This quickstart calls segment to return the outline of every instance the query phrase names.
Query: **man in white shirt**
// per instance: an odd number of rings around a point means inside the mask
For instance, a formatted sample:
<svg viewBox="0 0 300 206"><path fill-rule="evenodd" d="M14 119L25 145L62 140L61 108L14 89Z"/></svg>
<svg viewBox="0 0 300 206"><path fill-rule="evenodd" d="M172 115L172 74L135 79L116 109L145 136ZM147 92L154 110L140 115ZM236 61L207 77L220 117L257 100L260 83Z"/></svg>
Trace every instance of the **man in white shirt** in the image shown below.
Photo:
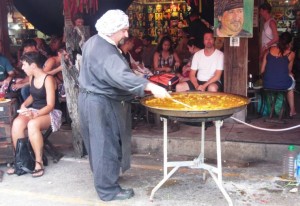
<svg viewBox="0 0 300 206"><path fill-rule="evenodd" d="M260 5L259 10L261 16L264 20L263 31L262 29L261 36L261 45L260 58L263 59L265 53L268 52L270 46L275 46L278 41L279 37L277 29L277 23L275 19L273 18L272 17L272 6L268 3L264 3Z"/></svg>
<svg viewBox="0 0 300 206"><path fill-rule="evenodd" d="M220 90L222 86L220 80L223 70L224 56L223 54L224 53L215 48L214 43L213 31L208 32L204 33L204 49L201 50L194 54L191 67L191 71L189 75L190 81L180 83L176 85L176 91L178 92L190 90L208 91L212 92L216 92Z"/></svg>

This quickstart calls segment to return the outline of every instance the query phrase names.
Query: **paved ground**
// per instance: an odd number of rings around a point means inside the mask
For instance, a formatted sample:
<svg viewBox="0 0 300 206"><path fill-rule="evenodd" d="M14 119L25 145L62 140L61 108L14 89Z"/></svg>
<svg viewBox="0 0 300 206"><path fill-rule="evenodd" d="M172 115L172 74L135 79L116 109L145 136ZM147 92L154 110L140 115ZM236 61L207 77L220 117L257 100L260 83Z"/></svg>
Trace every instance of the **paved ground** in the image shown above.
<svg viewBox="0 0 300 206"><path fill-rule="evenodd" d="M142 206L170 206L227 205L226 201L221 193L217 188L212 178L208 175L206 181L202 181L203 170L184 168L180 169L163 187L156 192L153 203L149 201L149 196L154 186L159 182L162 177L162 162L161 157L137 154L133 155L132 168L120 178L121 185L125 188L134 187L135 194L134 198L124 201L103 202L99 200L93 186L92 175L90 171L88 162L85 158L81 159L74 158L72 152L67 148L64 149L65 156L61 161L56 164L51 163L46 168L46 172L44 176L40 178L32 178L29 174L21 176L9 176L4 174L3 180L0 184L0 205L27 206L50 206L54 205L61 206L93 205ZM295 186L290 186L280 178L281 165L264 162L251 163L249 166L230 164L223 168L223 176L224 186L233 201L234 205L283 205L294 206L299 205L300 197L300 193L292 193L288 191ZM172 156L169 160L188 160L192 158L185 156ZM0 170L6 171L6 165L1 165Z"/></svg>
<svg viewBox="0 0 300 206"><path fill-rule="evenodd" d="M226 201L209 174L206 180L202 180L204 170L182 168L156 192L153 203L148 200L152 189L163 178L162 165L162 131L140 125L133 132L133 149L139 153L132 155L132 168L119 179L123 188L134 187L135 194L134 198L124 201L103 202L98 198L94 189L92 177L87 159L75 159L71 146L71 132L65 131L53 133L51 139L65 156L56 164L51 163L46 168L46 174L40 178L33 178L29 175L19 176L9 176L4 173L2 183L0 178L0 205L23 206L50 206L54 205L61 206L93 205L124 206L185 206L212 205L220 206L227 205ZM299 138L299 129L278 133L257 131L242 125L225 122L221 130L223 158L229 153L223 168L223 183L225 188L232 200L234 205L249 206L263 205L278 206L295 206L300 204L300 192L293 193L289 191L295 188L294 183L285 181L280 178L282 167L279 161L264 161L264 159L272 159L276 155L279 160L286 150L286 145L292 143L300 145ZM200 128L182 125L179 131L170 134L171 139L169 141L171 155L168 160L193 160L198 151ZM258 126L278 129L300 124L299 114L293 119L289 119L285 125L264 123L263 119L254 119L251 123ZM214 129L210 127L207 131L206 153L214 150ZM237 157L244 156L247 150L252 157L257 156L256 161L235 161ZM179 148L191 156L182 155L177 156ZM0 177L1 171L6 171L6 165L0 165ZM216 160L208 159L207 163L214 164Z"/></svg>

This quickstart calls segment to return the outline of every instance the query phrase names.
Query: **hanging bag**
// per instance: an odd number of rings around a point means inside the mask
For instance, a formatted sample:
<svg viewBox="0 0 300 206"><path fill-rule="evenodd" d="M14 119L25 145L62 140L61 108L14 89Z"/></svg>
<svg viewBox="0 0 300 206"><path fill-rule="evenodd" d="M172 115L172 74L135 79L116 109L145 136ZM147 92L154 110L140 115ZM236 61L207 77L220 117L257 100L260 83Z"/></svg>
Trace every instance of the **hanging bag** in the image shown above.
<svg viewBox="0 0 300 206"><path fill-rule="evenodd" d="M18 176L28 173L32 173L35 167L35 156L33 150L29 141L28 137L24 137L26 138L21 138L17 140L15 156L15 174L20 175Z"/></svg>

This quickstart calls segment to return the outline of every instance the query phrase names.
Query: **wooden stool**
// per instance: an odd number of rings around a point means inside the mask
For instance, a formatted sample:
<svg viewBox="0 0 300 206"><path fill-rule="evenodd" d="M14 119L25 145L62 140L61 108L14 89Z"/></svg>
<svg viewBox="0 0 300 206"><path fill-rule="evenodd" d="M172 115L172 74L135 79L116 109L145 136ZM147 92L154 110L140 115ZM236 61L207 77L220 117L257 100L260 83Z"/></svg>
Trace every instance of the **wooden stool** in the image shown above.
<svg viewBox="0 0 300 206"><path fill-rule="evenodd" d="M135 99L131 101L131 107L132 123L132 127L133 129L137 127L139 122L142 121L146 121L146 109L140 102L140 98L135 98Z"/></svg>
<svg viewBox="0 0 300 206"><path fill-rule="evenodd" d="M52 127L50 126L47 130L43 132L44 148L44 149L47 153L48 154L52 157L54 163L57 163L63 156L63 154L58 151L49 140L49 138L48 140L49 137L52 133Z"/></svg>
<svg viewBox="0 0 300 206"><path fill-rule="evenodd" d="M247 106L247 120L253 119L254 118L258 118L262 116L262 112L263 106L261 103L259 107L259 102L261 102L262 94L262 88L254 89L254 88L252 89L248 89L247 92L247 96L250 100L250 102Z"/></svg>
<svg viewBox="0 0 300 206"><path fill-rule="evenodd" d="M269 116L269 118L265 119L266 122L285 123L284 119L283 121L283 116L286 112L287 102L287 90L283 90L267 89L263 89L262 98L263 106L267 104L267 100L269 100L271 108ZM278 115L278 119L277 120L273 119L273 117L275 114L275 110L276 102L277 102L280 95L283 97L282 102L280 106L280 110Z"/></svg>

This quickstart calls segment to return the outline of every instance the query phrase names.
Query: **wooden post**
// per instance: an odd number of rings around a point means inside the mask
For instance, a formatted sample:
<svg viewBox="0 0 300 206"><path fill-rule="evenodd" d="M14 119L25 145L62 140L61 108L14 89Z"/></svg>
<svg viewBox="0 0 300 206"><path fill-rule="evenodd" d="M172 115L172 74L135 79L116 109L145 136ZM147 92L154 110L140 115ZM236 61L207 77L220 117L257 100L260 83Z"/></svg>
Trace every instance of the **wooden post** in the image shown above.
<svg viewBox="0 0 300 206"><path fill-rule="evenodd" d="M224 92L247 96L247 85L248 63L248 38L240 38L240 46L230 46L230 38L225 38L224 43ZM242 111L233 115L234 117L240 120L245 121L246 117L246 111Z"/></svg>
<svg viewBox="0 0 300 206"><path fill-rule="evenodd" d="M4 56L9 57L10 57L9 46L8 28L7 13L8 15L7 6L7 0L0 0L0 40L2 40L3 48L3 52Z"/></svg>

